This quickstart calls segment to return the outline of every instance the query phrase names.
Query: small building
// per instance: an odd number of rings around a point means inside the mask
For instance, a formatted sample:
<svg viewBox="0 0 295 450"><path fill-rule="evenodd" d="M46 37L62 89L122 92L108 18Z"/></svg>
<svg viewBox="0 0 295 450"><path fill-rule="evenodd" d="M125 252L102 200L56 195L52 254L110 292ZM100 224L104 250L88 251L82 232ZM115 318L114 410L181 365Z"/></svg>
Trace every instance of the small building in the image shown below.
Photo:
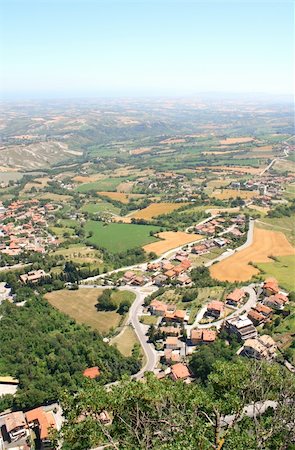
<svg viewBox="0 0 295 450"><path fill-rule="evenodd" d="M219 247L221 248L225 246L228 242L226 239L222 238L217 238L213 239L214 244L215 244Z"/></svg>
<svg viewBox="0 0 295 450"><path fill-rule="evenodd" d="M1 420L1 431L4 441L16 443L28 435L27 425L23 411L17 411L8 414L0 418Z"/></svg>
<svg viewBox="0 0 295 450"><path fill-rule="evenodd" d="M190 340L192 345L194 345L205 344L214 342L216 339L216 331L207 329L195 329L191 331Z"/></svg>
<svg viewBox="0 0 295 450"><path fill-rule="evenodd" d="M123 277L123 281L126 283L131 283L132 281L136 276L136 274L132 271L126 271Z"/></svg>
<svg viewBox="0 0 295 450"><path fill-rule="evenodd" d="M256 303L258 304L252 309L255 309L258 313L263 315L268 319L270 319L272 316L273 312L272 308L269 307L260 303Z"/></svg>
<svg viewBox="0 0 295 450"><path fill-rule="evenodd" d="M94 379L100 376L100 369L96 366L94 367L88 368L84 370L83 375L83 376L87 378Z"/></svg>
<svg viewBox="0 0 295 450"><path fill-rule="evenodd" d="M11 294L11 289L8 287L7 286L5 282L1 282L0 285L0 303L5 300L9 298Z"/></svg>
<svg viewBox="0 0 295 450"><path fill-rule="evenodd" d="M156 271L160 269L161 267L160 263L149 263L147 266L147 270L150 271Z"/></svg>
<svg viewBox="0 0 295 450"><path fill-rule="evenodd" d="M146 281L144 277L139 275L137 276L136 276L132 279L131 284L134 285L138 286L142 286L144 285Z"/></svg>
<svg viewBox="0 0 295 450"><path fill-rule="evenodd" d="M20 281L24 284L32 283L34 284L41 280L41 279L46 277L50 275L48 274L46 274L44 270L40 269L40 270L31 271L26 274L24 274L20 275Z"/></svg>
<svg viewBox="0 0 295 450"><path fill-rule="evenodd" d="M243 340L244 341L248 339L256 338L257 336L257 331L251 320L248 317L244 316L237 316L225 320L225 329L227 330L229 334L233 334L236 335L239 340Z"/></svg>
<svg viewBox="0 0 295 450"><path fill-rule="evenodd" d="M168 349L173 350L177 350L181 348L181 344L177 337L172 336L168 336L165 342L165 348Z"/></svg>
<svg viewBox="0 0 295 450"><path fill-rule="evenodd" d="M178 326L163 326L159 328L159 330L161 333L165 333L166 336L172 336L177 337L181 334L180 329Z"/></svg>
<svg viewBox="0 0 295 450"><path fill-rule="evenodd" d="M181 363L177 363L171 367L171 378L175 381L180 380L184 380L188 379L191 375L189 370L187 366L186 365Z"/></svg>
<svg viewBox="0 0 295 450"><path fill-rule="evenodd" d="M49 411L45 411L43 407L39 407L25 413L26 419L28 424L31 429L35 431L36 436L39 437L40 445L40 449L42 450L51 449L51 442L49 436L51 430L56 429L56 423L53 414Z"/></svg>
<svg viewBox="0 0 295 450"><path fill-rule="evenodd" d="M164 358L167 364L171 364L173 363L180 362L181 358L180 351L178 350L165 349L164 352Z"/></svg>
<svg viewBox="0 0 295 450"><path fill-rule="evenodd" d="M168 279L168 277L162 274L160 274L153 279L153 284L159 287L160 287L166 284L166 283Z"/></svg>
<svg viewBox="0 0 295 450"><path fill-rule="evenodd" d="M183 273L177 277L177 281L182 285L187 285L191 283L192 281L191 279L187 274Z"/></svg>
<svg viewBox="0 0 295 450"><path fill-rule="evenodd" d="M265 296L269 296L274 295L279 293L279 289L277 280L273 278L267 278L263 284L263 292Z"/></svg>
<svg viewBox="0 0 295 450"><path fill-rule="evenodd" d="M262 314L258 312L254 309L251 309L248 313L247 317L250 319L255 326L258 326L265 323L267 320L267 318Z"/></svg>
<svg viewBox="0 0 295 450"><path fill-rule="evenodd" d="M164 316L167 311L168 307L167 305L163 303L158 300L154 299L150 304L150 310L152 315L159 316Z"/></svg>
<svg viewBox="0 0 295 450"><path fill-rule="evenodd" d="M208 304L207 307L207 315L209 315L215 318L218 318L222 316L224 312L224 302L214 300Z"/></svg>
<svg viewBox="0 0 295 450"><path fill-rule="evenodd" d="M288 302L288 298L286 295L279 293L270 296L265 298L263 303L267 306L274 309L278 310L282 310L287 302Z"/></svg>
<svg viewBox="0 0 295 450"><path fill-rule="evenodd" d="M254 339L250 339L246 340L240 352L241 355L257 359L262 359L271 360L275 358L276 354L277 346L275 342L271 337L272 336L264 335L258 337Z"/></svg>
<svg viewBox="0 0 295 450"><path fill-rule="evenodd" d="M233 292L229 293L226 298L226 302L231 305L236 307L237 306L238 306L241 301L245 296L245 291L241 289L236 288Z"/></svg>

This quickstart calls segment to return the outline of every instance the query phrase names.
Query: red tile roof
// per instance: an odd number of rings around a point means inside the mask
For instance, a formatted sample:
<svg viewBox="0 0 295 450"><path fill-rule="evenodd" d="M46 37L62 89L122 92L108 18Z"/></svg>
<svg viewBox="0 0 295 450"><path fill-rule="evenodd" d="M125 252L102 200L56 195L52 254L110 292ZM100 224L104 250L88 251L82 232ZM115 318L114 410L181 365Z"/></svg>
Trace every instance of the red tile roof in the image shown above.
<svg viewBox="0 0 295 450"><path fill-rule="evenodd" d="M97 367L92 367L84 370L83 375L88 378L93 379L94 379L100 375L100 369Z"/></svg>

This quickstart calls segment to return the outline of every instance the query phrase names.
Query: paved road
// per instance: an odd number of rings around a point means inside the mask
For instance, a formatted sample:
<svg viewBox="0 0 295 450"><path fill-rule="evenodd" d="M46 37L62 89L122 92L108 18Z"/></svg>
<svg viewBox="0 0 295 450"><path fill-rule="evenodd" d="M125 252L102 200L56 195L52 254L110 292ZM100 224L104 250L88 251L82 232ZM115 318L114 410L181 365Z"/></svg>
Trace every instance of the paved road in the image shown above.
<svg viewBox="0 0 295 450"><path fill-rule="evenodd" d="M254 404L247 405L243 410L243 412L239 420L240 420L245 416L252 418L255 416L259 416L265 412L268 408L276 409L277 405L277 402L268 400L263 402L258 402ZM235 419L235 415L227 415L222 418L221 419L221 426L223 427L231 425L234 421Z"/></svg>
<svg viewBox="0 0 295 450"><path fill-rule="evenodd" d="M137 336L141 346L145 354L145 364L142 368L137 374L133 375L133 378L138 379L142 378L146 371L152 371L156 368L158 361L159 356L157 351L155 350L154 345L147 342L148 340L146 334L148 330L149 326L140 323L139 318L141 315L143 307L145 297L156 291L158 288L154 286L145 286L147 285L141 287L127 286L118 287L119 290L125 290L130 291L135 293L136 297L129 310L126 322L126 325L132 325ZM98 287L95 285L80 285L79 288L93 288ZM108 286L104 288L110 289L114 286Z"/></svg>
<svg viewBox="0 0 295 450"><path fill-rule="evenodd" d="M274 158L265 169L262 170L259 175L261 176L271 168L275 162L286 159L289 155L289 153L288 149L285 149L283 150L284 156Z"/></svg>
<svg viewBox="0 0 295 450"><path fill-rule="evenodd" d="M233 310L233 313L227 316L227 319L235 316L243 314L249 311L256 304L257 300L257 296L255 291L252 285L246 286L242 288L245 292L249 294L249 298L246 303L238 308ZM210 323L204 324L199 323L203 317L207 309L206 305L201 308L201 309L198 313L194 322L192 325L188 325L186 328L189 336L191 331L191 330L196 327L204 329L214 327L218 329L223 325L224 319L220 319L216 321Z"/></svg>
<svg viewBox="0 0 295 450"><path fill-rule="evenodd" d="M249 223L249 228L248 230L246 242L239 247L233 250L230 249L225 251L225 252L216 258L204 264L205 267L210 267L213 263L222 261L223 260L248 247L252 245L254 236L254 226L255 220L250 218Z"/></svg>

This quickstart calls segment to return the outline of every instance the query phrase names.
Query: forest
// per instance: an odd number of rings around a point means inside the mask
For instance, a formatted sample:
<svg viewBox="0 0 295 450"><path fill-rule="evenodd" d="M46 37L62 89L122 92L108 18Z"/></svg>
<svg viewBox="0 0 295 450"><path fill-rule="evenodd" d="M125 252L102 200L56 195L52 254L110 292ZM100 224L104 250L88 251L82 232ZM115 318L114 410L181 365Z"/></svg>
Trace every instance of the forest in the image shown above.
<svg viewBox="0 0 295 450"><path fill-rule="evenodd" d="M147 375L144 383L127 380L107 391L102 387L98 387L90 381L85 384L75 397L65 393L62 399L62 404L66 419L61 435L64 443L63 450L85 450L103 444L113 449L122 450L144 450L148 449L167 450L243 450L247 449L288 450L294 449L295 430L294 425L295 388L294 377L280 366L239 359L235 361L218 360L214 363L212 371L204 383L202 379L188 385L180 381L175 383L170 379L159 380L152 374ZM113 423L104 425L99 419L101 411L107 411ZM253 421L245 413L245 406L255 404ZM260 406L264 405L264 413Z"/></svg>
<svg viewBox="0 0 295 450"><path fill-rule="evenodd" d="M141 365L135 358L125 358L114 348L104 343L100 335L86 326L80 325L65 315L56 310L40 296L34 296L21 307L6 302L1 305L0 310L1 321L0 334L1 347L0 352L0 374L18 377L20 384L15 398L1 398L0 410L12 405L18 408L30 408L45 402L58 399L61 391L66 388L71 392L76 391L83 382L83 372L87 367L98 366L102 373L97 383L103 384L120 379L125 374L137 373Z"/></svg>

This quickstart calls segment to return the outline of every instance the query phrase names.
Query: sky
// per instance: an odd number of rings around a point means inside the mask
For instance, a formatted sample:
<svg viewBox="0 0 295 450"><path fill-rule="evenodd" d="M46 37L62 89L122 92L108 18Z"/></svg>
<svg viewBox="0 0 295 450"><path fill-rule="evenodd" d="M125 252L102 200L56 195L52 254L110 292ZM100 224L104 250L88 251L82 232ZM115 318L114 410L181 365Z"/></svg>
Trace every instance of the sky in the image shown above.
<svg viewBox="0 0 295 450"><path fill-rule="evenodd" d="M209 0L205 1L167 0L0 0L0 96L5 97L51 97L173 95L191 95L204 92L292 94L294 81L293 63L294 21L293 4L290 0L267 1L235 1Z"/></svg>

